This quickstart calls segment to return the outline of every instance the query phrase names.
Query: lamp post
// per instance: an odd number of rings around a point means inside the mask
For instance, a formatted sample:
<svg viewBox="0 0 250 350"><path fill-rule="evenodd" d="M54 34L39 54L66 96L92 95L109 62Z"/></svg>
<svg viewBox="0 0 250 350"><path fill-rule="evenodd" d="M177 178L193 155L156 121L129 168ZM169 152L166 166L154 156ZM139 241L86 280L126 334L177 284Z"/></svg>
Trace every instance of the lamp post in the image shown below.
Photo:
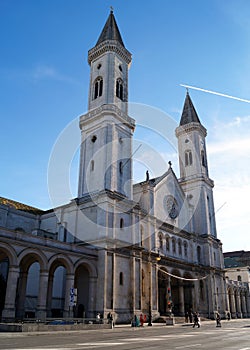
<svg viewBox="0 0 250 350"><path fill-rule="evenodd" d="M148 311L149 314L148 319L148 326L152 326L152 315L151 298L151 265L152 261L151 256L151 250L149 253L149 294ZM159 262L161 259L159 252L159 248L158 250L158 254L156 258L155 257L156 262Z"/></svg>

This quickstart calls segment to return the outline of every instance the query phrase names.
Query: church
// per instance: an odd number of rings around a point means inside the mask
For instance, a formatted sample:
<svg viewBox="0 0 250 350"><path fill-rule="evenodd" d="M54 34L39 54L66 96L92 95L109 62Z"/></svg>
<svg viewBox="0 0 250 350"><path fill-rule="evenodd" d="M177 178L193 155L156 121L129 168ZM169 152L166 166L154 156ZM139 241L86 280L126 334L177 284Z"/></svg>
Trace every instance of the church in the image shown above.
<svg viewBox="0 0 250 350"><path fill-rule="evenodd" d="M134 315L145 314L150 321L166 315L184 316L189 311L198 311L202 317L213 318L215 312L226 313L230 307L228 300L221 241L217 237L213 195L214 182L209 176L206 145L206 129L201 122L188 92L186 96L179 124L175 131L178 147L180 178L175 175L170 162L165 173L153 179L147 173L143 182L133 184L132 176L133 154L132 144L136 121L128 115L128 75L132 56L125 46L112 10L95 45L88 53L88 61L90 68L88 110L79 120L81 139L79 169L78 196L69 203L44 211L0 196L0 316L3 321L21 320L32 317L44 320L49 317L94 317L99 312L105 319L110 311L117 322L129 322Z"/></svg>

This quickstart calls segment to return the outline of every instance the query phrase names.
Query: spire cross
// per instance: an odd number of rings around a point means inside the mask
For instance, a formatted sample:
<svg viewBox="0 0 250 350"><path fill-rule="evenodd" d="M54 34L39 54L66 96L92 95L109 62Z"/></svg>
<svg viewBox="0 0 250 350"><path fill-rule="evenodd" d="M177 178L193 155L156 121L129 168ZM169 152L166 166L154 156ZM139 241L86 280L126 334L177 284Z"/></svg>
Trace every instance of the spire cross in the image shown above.
<svg viewBox="0 0 250 350"><path fill-rule="evenodd" d="M114 10L113 6L110 6L110 11L112 14Z"/></svg>

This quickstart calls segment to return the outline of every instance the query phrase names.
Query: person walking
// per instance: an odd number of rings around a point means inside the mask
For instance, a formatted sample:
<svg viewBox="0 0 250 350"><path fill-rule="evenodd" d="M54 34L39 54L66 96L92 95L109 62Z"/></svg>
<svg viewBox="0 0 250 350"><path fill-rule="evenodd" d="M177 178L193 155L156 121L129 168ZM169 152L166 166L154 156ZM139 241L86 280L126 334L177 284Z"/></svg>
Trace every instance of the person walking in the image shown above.
<svg viewBox="0 0 250 350"><path fill-rule="evenodd" d="M194 321L193 328L195 328L196 324L199 329L200 327L200 318L198 312L195 312L194 315Z"/></svg>
<svg viewBox="0 0 250 350"><path fill-rule="evenodd" d="M110 324L114 323L113 322L113 316L111 312L109 312L107 316L108 322Z"/></svg>
<svg viewBox="0 0 250 350"><path fill-rule="evenodd" d="M216 318L216 327L221 327L221 317L219 313L217 311Z"/></svg>
<svg viewBox="0 0 250 350"><path fill-rule="evenodd" d="M143 327L144 325L144 318L143 314L140 314L140 326Z"/></svg>

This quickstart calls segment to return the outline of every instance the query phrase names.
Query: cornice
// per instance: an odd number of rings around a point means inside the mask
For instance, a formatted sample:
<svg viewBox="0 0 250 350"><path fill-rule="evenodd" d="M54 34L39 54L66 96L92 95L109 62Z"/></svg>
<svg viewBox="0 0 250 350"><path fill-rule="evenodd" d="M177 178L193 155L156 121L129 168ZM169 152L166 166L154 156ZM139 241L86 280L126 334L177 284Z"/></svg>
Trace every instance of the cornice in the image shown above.
<svg viewBox="0 0 250 350"><path fill-rule="evenodd" d="M126 124L128 126L133 130L135 129L135 120L129 116L114 104L104 104L101 106L91 110L87 113L83 115L80 116L79 126L82 128L82 126L89 122L90 119L93 119L101 117L99 116L112 115L119 118L122 123Z"/></svg>
<svg viewBox="0 0 250 350"><path fill-rule="evenodd" d="M130 52L126 49L116 40L106 40L88 51L88 63L91 64L91 62L100 56L107 52L113 52L117 54L128 64L130 64L132 60L132 56Z"/></svg>
<svg viewBox="0 0 250 350"><path fill-rule="evenodd" d="M203 137L206 137L207 135L207 131L205 127L199 123L197 123L193 122L188 124L182 125L177 127L175 131L176 137L178 137L184 134L186 134L193 131L198 130L202 133Z"/></svg>

